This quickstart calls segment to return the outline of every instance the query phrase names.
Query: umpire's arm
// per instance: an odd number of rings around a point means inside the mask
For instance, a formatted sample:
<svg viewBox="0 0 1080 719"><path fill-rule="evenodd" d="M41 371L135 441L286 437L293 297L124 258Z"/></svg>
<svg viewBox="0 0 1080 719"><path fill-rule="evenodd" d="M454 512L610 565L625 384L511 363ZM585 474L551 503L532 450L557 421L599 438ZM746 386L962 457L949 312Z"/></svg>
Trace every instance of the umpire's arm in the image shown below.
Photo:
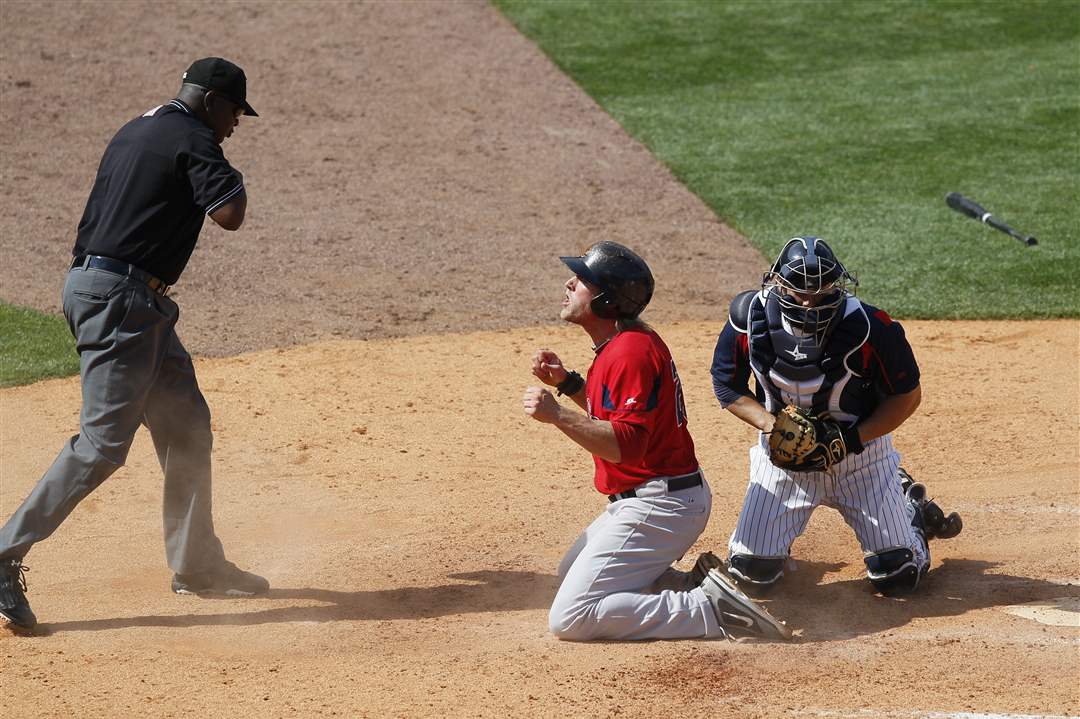
<svg viewBox="0 0 1080 719"><path fill-rule="evenodd" d="M246 213L247 201L246 190L242 190L235 198L213 211L209 215L214 222L225 230L234 231L239 229L244 221Z"/></svg>

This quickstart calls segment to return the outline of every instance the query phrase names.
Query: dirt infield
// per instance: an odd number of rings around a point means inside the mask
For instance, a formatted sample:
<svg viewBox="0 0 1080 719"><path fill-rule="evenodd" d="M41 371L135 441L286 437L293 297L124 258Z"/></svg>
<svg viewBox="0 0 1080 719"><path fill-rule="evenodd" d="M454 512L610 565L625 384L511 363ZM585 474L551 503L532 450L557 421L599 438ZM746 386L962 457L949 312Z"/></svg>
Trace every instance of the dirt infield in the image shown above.
<svg viewBox="0 0 1080 719"><path fill-rule="evenodd" d="M926 403L898 437L905 464L968 523L959 538L933 544L934 568L922 593L907 601L886 600L870 593L857 544L834 512L821 509L793 550L800 566L769 604L798 630L795 643L668 642L582 645L558 642L546 634L546 609L555 592L554 569L564 549L604 502L588 485L590 462L554 429L533 424L519 410L531 349L541 344L564 348L573 367L587 362L588 344L577 332L548 328L372 341L344 341L200 361L198 370L216 419L216 512L220 532L233 559L266 573L276 587L266 599L205 601L171 595L160 542L160 482L150 440L140 434L128 465L85 502L54 537L29 554L31 598L43 624L41 637L0 636L1 675L13 716L173 716L200 709L208 716L733 716L942 716L931 712L985 712L1058 715L1079 713L1076 657L1078 633L1077 372L1073 354L1080 322L950 324L914 322L908 328L924 362ZM683 374L692 431L717 500L709 526L695 549L723 549L745 488L749 431L715 405L706 373L716 325L687 322L661 326ZM37 478L78 420L78 381L70 378L0 392L3 407L0 510L6 515ZM1007 606L1056 602L1074 626L1055 626L1006 612ZM965 416L1003 441L979 441ZM1043 381L1049 372L1065 379L1055 386Z"/></svg>
<svg viewBox="0 0 1080 719"><path fill-rule="evenodd" d="M712 397L707 366L728 298L756 281L763 261L488 6L461 3L0 3L0 128L4 198L0 206L0 298L55 312L65 261L100 152L118 123L169 97L184 66L196 56L223 53L247 68L258 118L246 121L225 148L251 187L250 221L239 234L207 230L178 289L182 336L196 356L200 380L214 414L216 523L232 560L267 575L275 588L266 599L209 601L171 595L160 539L160 475L148 436L139 434L128 465L81 505L59 532L28 555L30 598L43 625L33 637L0 632L0 676L4 717L568 716L853 717L1080 716L1080 445L1080 322L905 323L923 369L924 404L896 438L907 468L967 523L958 539L932 544L934 568L922 592L904 602L870 593L856 542L835 513L822 509L793 549L799 566L769 602L798 631L795 642L561 643L545 631L557 559L604 502L589 486L590 460L553 429L530 422L519 409L531 351L542 344L560 349L571 366L584 367L590 354L583 333L554 324L564 272L552 257L605 236L640 249L655 267L660 289L647 315L669 342L683 378L692 431L715 496L713 518L694 550L723 550L745 488L750 430L720 409ZM9 515L78 425L79 381L67 379L0 391L0 516Z"/></svg>
<svg viewBox="0 0 1080 719"><path fill-rule="evenodd" d="M249 194L248 221L238 234L207 227L175 294L182 306L184 342L196 354L216 356L330 338L369 338L527 326L551 316L547 291L563 274L553 255L574 253L598 238L618 239L646 254L668 291L652 309L657 319L714 318L737 288L761 275L760 259L745 241L724 225L493 9L480 2L334 2L214 4L117 2L88 4L8 1L0 5L0 143L4 148L3 210L0 214L0 298L55 313L77 226L103 149L120 124L173 97L187 64L197 56L224 53L248 71L249 98L261 117L245 119L223 149L244 175ZM116 77L117 42L102 42L113 25L124 28L123 73ZM169 34L171 27L200 41L187 47ZM197 22L200 12L214 19L210 26Z"/></svg>

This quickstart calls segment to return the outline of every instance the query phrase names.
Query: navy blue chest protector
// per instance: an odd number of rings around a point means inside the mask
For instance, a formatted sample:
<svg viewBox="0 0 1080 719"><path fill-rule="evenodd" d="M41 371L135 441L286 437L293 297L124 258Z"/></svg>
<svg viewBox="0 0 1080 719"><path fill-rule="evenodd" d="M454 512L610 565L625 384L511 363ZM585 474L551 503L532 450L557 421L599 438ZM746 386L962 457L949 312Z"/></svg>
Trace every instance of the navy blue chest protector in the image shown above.
<svg viewBox="0 0 1080 719"><path fill-rule="evenodd" d="M801 338L785 330L778 302L771 300L763 302L760 293L748 304L747 335L751 366L759 387L764 390L766 410L775 413L789 403L809 409L816 414L827 412L837 421L854 422L868 415L878 403L871 378L859 376L850 366L849 358L861 368L861 357L853 357L869 339L869 320L860 302L851 296L840 309L844 316L834 320L821 346L814 346L812 338Z"/></svg>

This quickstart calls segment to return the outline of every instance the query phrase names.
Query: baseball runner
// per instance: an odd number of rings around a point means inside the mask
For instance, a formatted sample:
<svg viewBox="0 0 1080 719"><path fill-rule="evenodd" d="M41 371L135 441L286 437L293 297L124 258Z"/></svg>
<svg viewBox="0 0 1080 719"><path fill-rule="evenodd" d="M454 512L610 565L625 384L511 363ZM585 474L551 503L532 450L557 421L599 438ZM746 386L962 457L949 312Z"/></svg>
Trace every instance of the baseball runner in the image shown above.
<svg viewBox="0 0 1080 719"><path fill-rule="evenodd" d="M243 596L267 592L269 582L228 562L214 530L211 508L211 414L196 381L192 360L174 330L180 312L167 291L177 281L194 248L206 215L226 230L237 230L245 219L247 196L242 177L223 156L220 144L232 134L242 115L257 115L246 99L246 76L238 66L219 58L204 58L188 67L178 97L123 125L106 148L80 224L62 296L64 313L79 350L83 401L79 433L70 439L31 493L0 530L0 615L15 627L32 628L37 620L27 601L23 558L33 545L49 537L81 501L123 465L139 424L148 426L164 475L164 525L167 560L174 573L172 591L182 594L221 594Z"/></svg>
<svg viewBox="0 0 1080 719"><path fill-rule="evenodd" d="M550 630L557 638L569 640L619 639L623 640L716 637L741 634L790 639L790 630L741 592L717 568L722 562L710 553L702 554L692 572L682 572L670 566L684 555L706 526L711 508L711 493L696 460L678 375L669 350L658 334L638 318L653 295L654 281L646 262L628 249L614 242L599 242L582 256L559 258L575 273L566 283L560 318L583 328L591 339L596 357L585 378L566 370L556 352L541 348L532 359L533 375L572 400L584 413L562 406L548 389L529 387L522 398L525 412L535 420L554 425L595 458L594 485L610 502L570 548L557 570L561 584L549 613Z"/></svg>
<svg viewBox="0 0 1080 719"><path fill-rule="evenodd" d="M955 537L963 526L956 512L947 517L902 468L890 434L913 414L921 400L920 372L901 325L882 311L855 298L856 282L824 241L813 237L797 237L787 242L760 287L737 295L715 348L711 369L715 394L723 407L761 432L760 441L750 449L750 480L738 522L729 542L728 571L744 586L761 589L780 580L794 540L803 533L814 509L822 504L837 509L860 541L869 579L880 593L889 594L915 589L930 566L928 539ZM749 391L749 376L753 375L757 392Z"/></svg>

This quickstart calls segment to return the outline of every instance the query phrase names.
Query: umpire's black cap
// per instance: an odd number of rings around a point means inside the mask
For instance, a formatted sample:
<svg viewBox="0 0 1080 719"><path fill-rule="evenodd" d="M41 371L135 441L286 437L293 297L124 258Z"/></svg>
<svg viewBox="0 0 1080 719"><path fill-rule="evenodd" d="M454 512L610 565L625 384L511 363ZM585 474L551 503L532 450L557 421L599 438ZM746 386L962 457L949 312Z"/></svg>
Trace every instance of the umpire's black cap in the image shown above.
<svg viewBox="0 0 1080 719"><path fill-rule="evenodd" d="M218 57L209 57L195 60L183 75L183 82L220 93L244 109L244 116L259 116L246 100L246 75L240 67L229 61Z"/></svg>

